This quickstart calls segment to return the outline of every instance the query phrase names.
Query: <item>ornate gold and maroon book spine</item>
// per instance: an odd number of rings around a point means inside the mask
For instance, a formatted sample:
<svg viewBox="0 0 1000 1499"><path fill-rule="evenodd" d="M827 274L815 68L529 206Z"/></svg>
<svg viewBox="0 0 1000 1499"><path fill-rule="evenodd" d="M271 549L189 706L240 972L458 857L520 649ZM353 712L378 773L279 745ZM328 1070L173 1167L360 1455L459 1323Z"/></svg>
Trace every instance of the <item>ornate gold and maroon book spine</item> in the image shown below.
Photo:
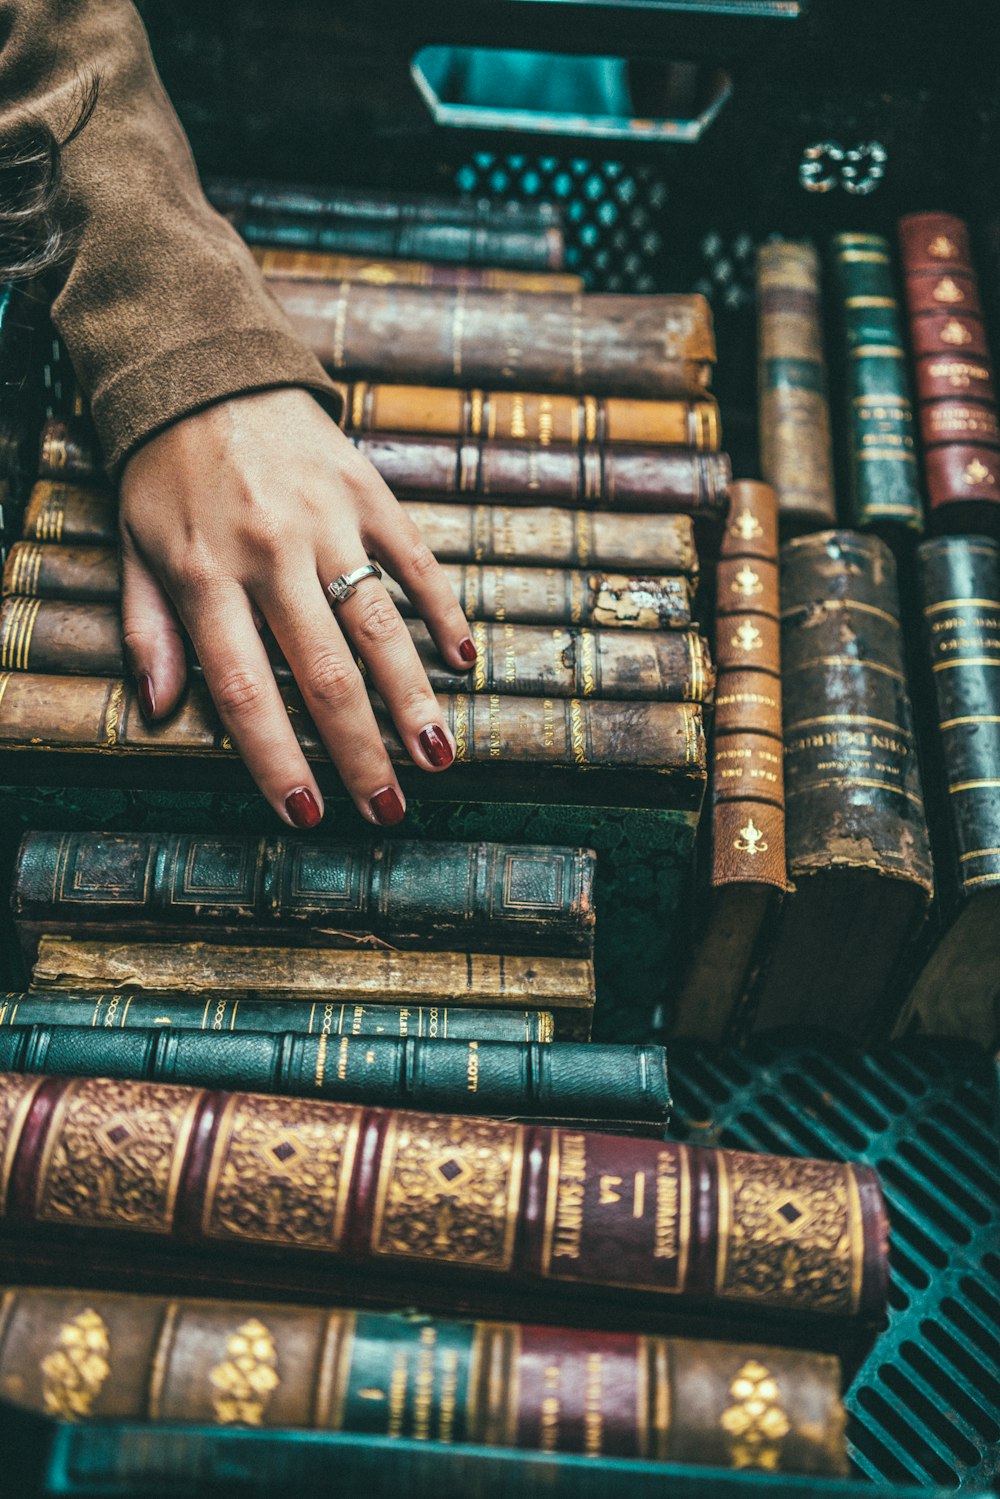
<svg viewBox="0 0 1000 1499"><path fill-rule="evenodd" d="M585 290L582 276L563 272L514 270L487 266L437 263L425 260L369 257L363 254L338 254L319 251L256 247L251 251L266 281L272 278L324 283L359 282L377 286L398 285L448 287L525 293L578 294Z"/></svg>
<svg viewBox="0 0 1000 1499"><path fill-rule="evenodd" d="M8 1288L0 1296L0 1385L30 1408L76 1420L108 1418L363 1432L383 1436L668 1460L779 1472L843 1474L846 1470L839 1364L827 1355L761 1346L632 1334L269 1303L240 1303L72 1289Z"/></svg>
<svg viewBox="0 0 1000 1499"><path fill-rule="evenodd" d="M515 625L563 625L644 630L685 629L691 625L692 579L682 575L659 575L645 569L637 573L535 566L445 563L444 572L469 620ZM18 542L12 547L3 571L2 595L117 605L120 595L118 555L113 548L65 546L57 543ZM413 608L398 584L386 576L385 585L404 618L412 616ZM18 638L25 627L23 619L18 626Z"/></svg>
<svg viewBox="0 0 1000 1499"><path fill-rule="evenodd" d="M433 690L445 692L501 692L510 695L599 698L610 700L711 702L715 678L705 639L696 631L613 630L475 622L471 629L478 656L472 673L452 671L443 661L424 624L412 620L409 627ZM123 658L119 612L116 605L7 596L0 604L0 670L27 670L43 673L120 677L127 669ZM291 673L283 659L271 659L277 680L290 681Z"/></svg>
<svg viewBox="0 0 1000 1499"><path fill-rule="evenodd" d="M712 397L699 400L631 400L624 397L513 392L356 382L341 386L345 427L352 432L390 432L579 446L612 444L659 445L715 452L721 444L718 405Z"/></svg>
<svg viewBox="0 0 1000 1499"><path fill-rule="evenodd" d="M826 371L821 328L819 262L815 250L805 243L771 243L759 247L757 267L761 468L765 480L776 490L783 533L815 529L837 523Z"/></svg>
<svg viewBox="0 0 1000 1499"><path fill-rule="evenodd" d="M595 855L589 849L531 844L394 840L373 843L349 838L258 838L237 835L29 831L20 842L13 882L12 909L30 963L40 934L57 932L89 937L155 939L171 929L190 939L278 942L334 947L455 948L471 951L591 955L593 951Z"/></svg>
<svg viewBox="0 0 1000 1499"><path fill-rule="evenodd" d="M642 398L701 397L709 387L715 347L710 308L700 295L552 295L408 286L376 287L344 281L336 288L272 277L270 289L298 334L335 376L406 382L616 395Z"/></svg>
<svg viewBox="0 0 1000 1499"><path fill-rule="evenodd" d="M41 936L31 978L31 994L52 990L100 994L113 989L132 994L196 995L215 1012L227 1002L234 1006L254 1001L277 1007L285 1001L340 1006L472 1007L516 1011L520 1017L527 1008L552 1010L558 1037L587 1038L595 999L593 964L589 957L377 949L338 950L316 947L287 947L179 940L176 933L171 941L94 941L85 937Z"/></svg>
<svg viewBox="0 0 1000 1499"><path fill-rule="evenodd" d="M540 1292L554 1299L620 1287L634 1312L716 1310L735 1328L741 1319L790 1317L804 1327L877 1321L884 1316L888 1278L886 1214L877 1174L867 1166L748 1153L504 1121L369 1109L326 1101L219 1092L141 1081L6 1076L0 1078L0 1239L24 1251L33 1245L75 1263L84 1243L94 1250L132 1240L155 1252L177 1245L170 1274L180 1287L192 1272L227 1260L265 1281L281 1258L281 1283L291 1289L313 1271L358 1266L374 1280L482 1285Z"/></svg>
<svg viewBox="0 0 1000 1499"><path fill-rule="evenodd" d="M906 295L917 373L919 418L931 528L935 532L1000 534L1000 431L997 424L996 392L990 362L987 336L965 223L950 213L920 213L904 216L899 225ZM971 365L978 361L984 373L975 375L967 369L941 370L942 364Z"/></svg>

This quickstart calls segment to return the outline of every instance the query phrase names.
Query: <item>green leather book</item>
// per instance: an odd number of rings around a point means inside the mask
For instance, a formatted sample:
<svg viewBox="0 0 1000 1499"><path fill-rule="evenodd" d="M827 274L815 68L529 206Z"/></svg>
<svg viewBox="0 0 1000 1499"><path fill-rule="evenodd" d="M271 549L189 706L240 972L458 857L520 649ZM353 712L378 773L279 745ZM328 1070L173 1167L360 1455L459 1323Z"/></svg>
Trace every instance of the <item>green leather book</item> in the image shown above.
<svg viewBox="0 0 1000 1499"><path fill-rule="evenodd" d="M916 452L906 348L889 243L882 236L866 234L839 234L833 240L833 262L842 313L845 348L844 369L853 523L861 529L876 529L889 538L893 532L920 532L923 528L923 508Z"/></svg>

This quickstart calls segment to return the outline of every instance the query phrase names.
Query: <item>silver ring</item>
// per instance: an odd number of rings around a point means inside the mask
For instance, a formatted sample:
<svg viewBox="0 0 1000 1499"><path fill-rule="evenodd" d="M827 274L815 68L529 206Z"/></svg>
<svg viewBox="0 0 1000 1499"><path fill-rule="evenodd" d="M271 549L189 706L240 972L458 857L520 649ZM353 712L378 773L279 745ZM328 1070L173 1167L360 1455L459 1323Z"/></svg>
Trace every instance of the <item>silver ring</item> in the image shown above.
<svg viewBox="0 0 1000 1499"><path fill-rule="evenodd" d="M335 606L343 603L350 599L356 591L358 584L368 577L382 579L382 570L374 563L370 561L346 574L342 574L327 585L326 589L331 605Z"/></svg>

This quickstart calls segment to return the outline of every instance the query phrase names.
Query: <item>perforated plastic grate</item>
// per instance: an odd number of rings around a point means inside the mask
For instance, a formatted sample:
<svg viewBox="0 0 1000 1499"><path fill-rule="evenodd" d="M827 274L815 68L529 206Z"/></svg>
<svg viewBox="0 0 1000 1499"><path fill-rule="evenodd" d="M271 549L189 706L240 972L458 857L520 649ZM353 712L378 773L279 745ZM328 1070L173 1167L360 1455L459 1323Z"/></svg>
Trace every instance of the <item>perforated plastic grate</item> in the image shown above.
<svg viewBox="0 0 1000 1499"><path fill-rule="evenodd" d="M976 1049L934 1040L908 1043L875 1054L835 1053L828 1048L759 1046L743 1055L674 1044L671 1048L675 1114L673 1134L705 1143L820 1157L863 1160L878 1168L887 1194L892 1227L890 1321L852 1384L848 1399L852 1456L858 1475L877 1481L967 1487L986 1487L1000 1476L1000 1175L994 1071Z"/></svg>

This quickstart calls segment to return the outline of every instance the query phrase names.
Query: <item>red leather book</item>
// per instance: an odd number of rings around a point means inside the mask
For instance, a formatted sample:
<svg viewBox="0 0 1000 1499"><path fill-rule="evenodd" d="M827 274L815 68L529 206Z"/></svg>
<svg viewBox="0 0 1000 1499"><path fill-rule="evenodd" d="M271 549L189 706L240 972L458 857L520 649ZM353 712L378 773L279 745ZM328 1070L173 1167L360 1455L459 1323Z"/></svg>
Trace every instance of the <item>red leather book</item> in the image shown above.
<svg viewBox="0 0 1000 1499"><path fill-rule="evenodd" d="M125 1254L137 1274L160 1273L185 1286L223 1270L226 1283L300 1291L348 1283L353 1266L369 1296L381 1278L410 1295L439 1284L452 1306L477 1287L501 1289L508 1311L521 1292L550 1304L583 1296L592 1315L596 1286L607 1290L606 1308L617 1320L714 1311L730 1333L741 1323L783 1323L816 1333L825 1324L856 1326L882 1318L887 1292L887 1220L877 1175L870 1168L493 1120L380 1110L308 1099L229 1093L138 1081L25 1077L0 1075L0 1259L28 1251L37 1266L77 1269L82 1250L92 1271L110 1248L117 1275ZM137 1256L123 1247L130 1241L145 1246Z"/></svg>

